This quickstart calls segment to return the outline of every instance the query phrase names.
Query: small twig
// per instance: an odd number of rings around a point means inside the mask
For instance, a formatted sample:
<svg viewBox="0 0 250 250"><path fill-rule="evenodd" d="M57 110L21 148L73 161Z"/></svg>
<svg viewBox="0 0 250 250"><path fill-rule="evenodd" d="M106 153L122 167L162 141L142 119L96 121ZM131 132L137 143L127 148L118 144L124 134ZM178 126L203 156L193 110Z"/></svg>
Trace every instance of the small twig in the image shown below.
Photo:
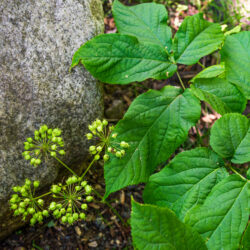
<svg viewBox="0 0 250 250"><path fill-rule="evenodd" d="M176 71L177 75L183 89L185 90L185 87L183 82L178 72L179 71Z"/></svg>
<svg viewBox="0 0 250 250"><path fill-rule="evenodd" d="M198 63L204 70L205 66L203 64L198 61Z"/></svg>

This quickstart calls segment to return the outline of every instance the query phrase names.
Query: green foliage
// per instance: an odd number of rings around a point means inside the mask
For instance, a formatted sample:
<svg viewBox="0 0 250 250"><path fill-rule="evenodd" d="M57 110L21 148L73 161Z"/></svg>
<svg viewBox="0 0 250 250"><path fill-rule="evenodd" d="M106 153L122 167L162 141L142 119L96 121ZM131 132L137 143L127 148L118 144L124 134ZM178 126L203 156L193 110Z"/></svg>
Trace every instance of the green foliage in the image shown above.
<svg viewBox="0 0 250 250"><path fill-rule="evenodd" d="M149 42L158 44L164 48L167 47L167 50L170 52L172 45L172 35L171 28L167 26L168 13L163 5L152 3L145 4L127 7L122 4L117 0L115 0L113 6L113 13L115 20L117 28L120 33L134 36L141 42Z"/></svg>
<svg viewBox="0 0 250 250"><path fill-rule="evenodd" d="M106 83L128 84L134 81L142 81L147 78L164 79L171 77L177 70L177 64L191 65L197 63L202 57L219 50L223 61L218 60L218 64L204 69L192 79L190 89L186 89L178 73L178 77L183 90L172 86L166 86L159 91L151 90L139 96L133 101L124 117L115 127L113 133L115 137L110 137L110 143L117 144L122 141L127 142L129 146L123 158L116 157L111 150L107 150L108 160L104 167L106 190L105 199L111 193L129 185L147 183L143 195L144 202L149 204L142 205L132 201L132 213L131 217L132 235L135 247L139 249L238 249L240 245L247 247L249 230L242 236L246 228L250 212L249 169L241 168L240 174L237 170L238 166L232 166L230 162L238 164L250 162L250 138L249 119L241 114L246 108L247 98L249 98L250 68L249 42L250 32L240 32L240 26L223 34L221 26L204 20L201 13L185 18L173 39L171 37L171 30L167 25L168 14L163 6L154 3L150 3L127 7L115 0L113 8L113 15L120 34L107 34L96 37L80 47L74 56L71 67L75 66L80 62L96 77ZM211 148L201 147L177 154L170 163L157 173L152 173L166 162L186 139L190 128L196 124L200 117L201 106L199 101L204 101L223 116L212 127L210 139Z"/></svg>
<svg viewBox="0 0 250 250"><path fill-rule="evenodd" d="M231 82L235 83L242 91L245 96L249 99L250 97L250 74L249 70L250 66L250 52L249 48L250 40L250 31L244 31L237 34L232 34L234 35L227 36L223 47L221 51L222 60L225 62L226 74L227 79Z"/></svg>
<svg viewBox="0 0 250 250"><path fill-rule="evenodd" d="M212 106L213 109L222 115L233 112L238 112L240 113L244 111L246 107L247 100L238 88L233 84L227 81L226 79L217 77L213 78L199 78L201 77L195 79L193 84L191 86L192 91L199 99L208 103Z"/></svg>
<svg viewBox="0 0 250 250"><path fill-rule="evenodd" d="M152 250L180 249L187 250L203 250L207 249L200 235L190 227L179 221L173 212L167 208L163 208L150 205L143 205L132 201L131 225L132 229L132 234L134 241L135 246L139 249Z"/></svg>
<svg viewBox="0 0 250 250"><path fill-rule="evenodd" d="M195 14L197 15L190 16L185 18L177 32L174 38L174 56L177 63L183 64L190 65L194 64L198 62L200 58L211 53L219 48L224 40L224 36L219 25L211 23L203 19L202 14Z"/></svg>
<svg viewBox="0 0 250 250"><path fill-rule="evenodd" d="M170 86L168 86L159 91L151 90L137 97L131 105L125 116L116 126L115 131L118 134L117 139L120 141L125 140L129 142L130 146L124 158L120 160L110 156L110 161L105 164L106 197L112 192L116 191L125 186L147 181L150 175L155 169L157 165L167 160L182 143L186 140L189 129L197 122L200 116L200 105L198 99L192 95L188 88L184 93L181 89Z"/></svg>
<svg viewBox="0 0 250 250"><path fill-rule="evenodd" d="M100 35L94 38L79 49L75 54L72 61L72 67L76 66L81 61L87 69L96 77L103 82L126 84L135 81L142 81L148 78L163 79L167 79L167 71L169 76L172 76L176 70L176 66L171 63L169 57L164 48L157 44L139 42L136 37L120 34L109 34L105 35Z"/></svg>
<svg viewBox="0 0 250 250"><path fill-rule="evenodd" d="M250 249L250 239L249 241L250 237L250 228L249 224L250 226L249 222L247 228L245 231L243 235L242 241L241 244L241 249L246 250Z"/></svg>
<svg viewBox="0 0 250 250"><path fill-rule="evenodd" d="M27 179L24 187L14 187L14 191L22 195L14 194L10 201L12 209L23 215L25 219L28 214L26 208L32 208L33 200L41 210L31 212L38 215L30 223L40 222L50 212L64 223L71 224L79 219L84 219L88 201L92 201L91 191L97 193L83 178L94 163L100 159L105 160L104 173L106 185L105 199L111 193L129 185L146 183L143 197L145 206L132 201L132 213L131 217L132 235L135 246L139 249L212 249L249 249L249 231L247 227L250 209L250 172L248 164L250 160L250 123L248 118L242 114L250 94L250 63L249 44L250 32L239 32L238 28L223 34L220 24L214 24L204 20L202 14L186 17L172 40L171 28L167 26L168 13L163 6L151 3L131 7L127 7L115 0L113 8L113 13L119 34L106 34L97 36L80 47L78 51L74 54L71 67L81 63L97 78L103 82L125 84L150 78L159 79L167 79L176 72L183 89L171 86L166 86L160 90L151 90L139 96L133 101L123 119L114 127L108 127L108 122L97 119L89 127L90 131L86 136L88 140L99 138L98 144L89 146L90 154L95 157L80 177L57 157L57 152L63 156L65 151L58 151L58 147L63 145L60 129L50 130L45 124L35 133L35 138L28 138L25 147L24 157L27 161L36 156L34 166L40 165L44 151L53 157L73 174L66 182L53 185L50 192L57 201L52 201L48 208L41 212L44 201L40 198L48 194L37 197L29 196L34 194L27 189L32 183ZM210 142L211 147L200 147L177 154L177 149L186 141L190 128L196 125L201 113L201 101L205 102L223 116L213 124L211 131ZM190 88L186 89L177 71L177 64L193 65L203 57L218 50L223 61L205 69L192 79ZM238 173L239 166L230 163L246 165ZM162 170L161 168L169 159L173 159ZM37 188L40 183L34 182L32 187Z"/></svg>
<svg viewBox="0 0 250 250"><path fill-rule="evenodd" d="M151 176L144 190L143 198L146 203L154 204L160 206L167 207L174 211L177 216L183 221L185 216L195 205L200 204L204 201L211 190L216 184L228 175L222 159L212 151L206 148L197 148L192 150L180 153L164 168L158 173Z"/></svg>
<svg viewBox="0 0 250 250"><path fill-rule="evenodd" d="M244 231L248 222L249 217L250 201L249 197L250 187L250 182L246 180L242 180L242 178L237 175L230 175L213 188L211 192L205 201L201 206L198 206L191 210L186 219L186 222L199 232L206 241L208 249L218 250L222 248L227 249L238 249L242 234Z"/></svg>
<svg viewBox="0 0 250 250"><path fill-rule="evenodd" d="M237 163L241 164L250 161L250 131L249 120L245 116L238 114L227 114L218 120L217 120L211 130L211 134L210 143L214 151L222 157L231 159L233 163Z"/></svg>

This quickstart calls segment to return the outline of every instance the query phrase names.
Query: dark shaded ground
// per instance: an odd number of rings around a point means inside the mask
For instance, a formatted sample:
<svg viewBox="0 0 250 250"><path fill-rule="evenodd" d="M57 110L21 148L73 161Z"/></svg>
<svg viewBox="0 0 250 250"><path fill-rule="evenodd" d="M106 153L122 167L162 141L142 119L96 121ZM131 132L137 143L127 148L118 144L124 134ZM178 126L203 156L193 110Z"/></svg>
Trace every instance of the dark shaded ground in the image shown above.
<svg viewBox="0 0 250 250"><path fill-rule="evenodd" d="M0 243L0 249L13 249L17 250L34 249L42 249L46 250L53 249L133 249L130 233L130 228L124 225L106 204L104 204L96 197L95 201L89 205L86 221L82 221L77 223L72 226L65 226L58 221L54 221L53 218L48 218L43 225L38 225L34 227L27 226L15 232L6 239ZM164 86L169 84L179 86L179 82L176 75L170 79L162 81L148 80L141 84L136 83L124 86L118 85L104 85L105 117L111 122L116 123L123 115L135 97L149 89L160 89ZM220 116L216 113L207 105L203 104L201 119L197 127L191 128L188 140L175 153L192 148L198 145L208 145L208 130L212 125ZM138 201L142 201L143 185L129 187L112 195L108 199L111 204L120 214L126 222L130 216L130 207L131 196ZM105 188L103 176L103 166L99 165L93 167L86 176L91 185L102 194L104 194ZM198 12L197 8L189 4L187 10L183 11L176 11L176 5L168 7L171 25L175 31L178 27L178 22L181 22L186 15L192 15ZM187 87L188 81L202 69L198 64L193 66L179 66L179 72ZM110 5L109 1L104 1L104 7L106 15L104 22L106 33L116 32L115 24L110 11ZM216 63L216 56L210 56L202 59L202 63L206 66L212 65Z"/></svg>

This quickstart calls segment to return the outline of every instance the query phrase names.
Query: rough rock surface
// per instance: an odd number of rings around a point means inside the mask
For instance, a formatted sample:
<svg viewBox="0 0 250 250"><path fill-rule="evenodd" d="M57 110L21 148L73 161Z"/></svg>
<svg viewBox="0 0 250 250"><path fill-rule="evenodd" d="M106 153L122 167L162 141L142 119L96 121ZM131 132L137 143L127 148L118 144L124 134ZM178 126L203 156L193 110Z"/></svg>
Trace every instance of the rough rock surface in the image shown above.
<svg viewBox="0 0 250 250"><path fill-rule="evenodd" d="M72 57L74 52L86 41L103 31L103 14L101 2L97 0L28 0L24 1L16 0L0 0L0 239L18 225L13 225L6 217L6 211L8 206L6 202L11 192L11 186L24 184L24 178L39 179L43 187L52 182L57 177L58 169L54 161L50 167L40 166L35 169L22 158L23 142L26 137L32 136L34 130L42 124L46 124L51 128L60 127L63 131L63 137L66 143L65 147L67 154L64 158L69 165L83 160L86 155L88 144L84 135L87 131L87 125L97 117L101 117L103 111L101 87L83 67L78 67L69 72Z"/></svg>

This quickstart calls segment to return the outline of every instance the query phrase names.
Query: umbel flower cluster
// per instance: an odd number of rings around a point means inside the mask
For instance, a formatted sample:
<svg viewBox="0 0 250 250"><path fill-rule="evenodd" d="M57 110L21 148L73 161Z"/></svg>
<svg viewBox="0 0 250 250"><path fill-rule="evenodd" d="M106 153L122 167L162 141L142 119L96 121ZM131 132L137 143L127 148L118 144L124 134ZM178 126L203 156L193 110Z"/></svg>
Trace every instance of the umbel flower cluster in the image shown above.
<svg viewBox="0 0 250 250"><path fill-rule="evenodd" d="M53 129L47 127L47 125L42 125L39 130L35 130L34 134L34 138L28 137L24 143L24 147L25 151L23 153L25 160L29 160L31 165L35 166L35 167L41 164L42 160L41 159L43 156L48 157L48 154L53 157L57 157L57 154L64 155L65 151L61 148L65 145L64 144L62 137L60 137L61 133L61 130L57 128Z"/></svg>
<svg viewBox="0 0 250 250"><path fill-rule="evenodd" d="M40 185L39 181L34 181L33 183L28 179L26 179L24 185L22 186L17 186L13 187L13 191L16 193L12 195L12 196L10 200L11 209L14 210L14 215L17 216L21 215L23 220L25 221L28 216L30 219L30 224L33 225L37 222L42 222L44 217L48 217L49 216L49 212L45 209L43 209L44 204L44 200L38 197L34 198L35 191L39 186Z"/></svg>
<svg viewBox="0 0 250 250"><path fill-rule="evenodd" d="M117 133L113 133L114 127L112 126L108 126L108 122L106 120L100 121L102 120L97 119L90 125L89 126L90 133L86 134L87 139L91 140L92 138L96 138L100 141L99 142L96 146L92 144L89 148L90 153L96 156L94 156L96 160L100 160L100 153L104 148L106 152L107 152L113 154L117 157L120 158L124 156L126 152L125 149L129 148L129 144L127 142L123 141L119 142L119 143L113 140L109 140L112 138L114 139L116 138L118 134ZM103 156L103 161L108 161L110 157L109 154L105 153Z"/></svg>
<svg viewBox="0 0 250 250"><path fill-rule="evenodd" d="M27 178L24 185L13 187L14 194L12 196L10 200L10 206L14 213L15 216L22 216L23 220L29 219L31 226L38 222L38 223L42 223L44 218L53 215L56 219L60 219L62 223L66 223L71 224L78 220L84 220L86 216L86 211L88 207L87 203L92 202L94 197L91 194L93 189L84 178L92 165L101 158L101 154L105 149L106 153L102 157L104 161L109 160L110 156L109 154L112 154L119 158L124 157L126 148L129 148L129 144L125 141L119 142L113 139L117 138L117 133L113 133L114 127L112 126L108 126L108 122L105 120L102 121L98 119L89 125L90 133L86 134L87 139L98 139L97 145L90 146L89 151L94 158L85 171L80 177L74 171L58 158L58 155L65 155L65 151L63 150L64 144L63 140L61 136L62 131L58 128L52 129L47 127L47 125L42 125L39 130L35 130L33 139L32 137L27 138L23 145L25 150L23 153L24 158L32 165L36 167L41 164L43 159L47 159L48 157L52 157L73 174L63 183L55 184L51 186L50 192L44 194L37 197L35 196L36 190L40 185L39 181L31 181ZM45 206L45 202L41 198L46 196L51 194L53 201L47 206ZM95 190L95 192L100 197L102 196Z"/></svg>
<svg viewBox="0 0 250 250"><path fill-rule="evenodd" d="M67 223L71 224L79 219L84 220L86 216L84 212L88 207L87 203L93 201L93 196L90 195L92 191L92 187L86 183L88 181L81 181L81 177L73 176L66 179L66 185L63 185L60 183L56 185L52 185L51 190L53 197L57 200L50 203L49 210L53 212L53 216L58 219L61 218L61 223Z"/></svg>

